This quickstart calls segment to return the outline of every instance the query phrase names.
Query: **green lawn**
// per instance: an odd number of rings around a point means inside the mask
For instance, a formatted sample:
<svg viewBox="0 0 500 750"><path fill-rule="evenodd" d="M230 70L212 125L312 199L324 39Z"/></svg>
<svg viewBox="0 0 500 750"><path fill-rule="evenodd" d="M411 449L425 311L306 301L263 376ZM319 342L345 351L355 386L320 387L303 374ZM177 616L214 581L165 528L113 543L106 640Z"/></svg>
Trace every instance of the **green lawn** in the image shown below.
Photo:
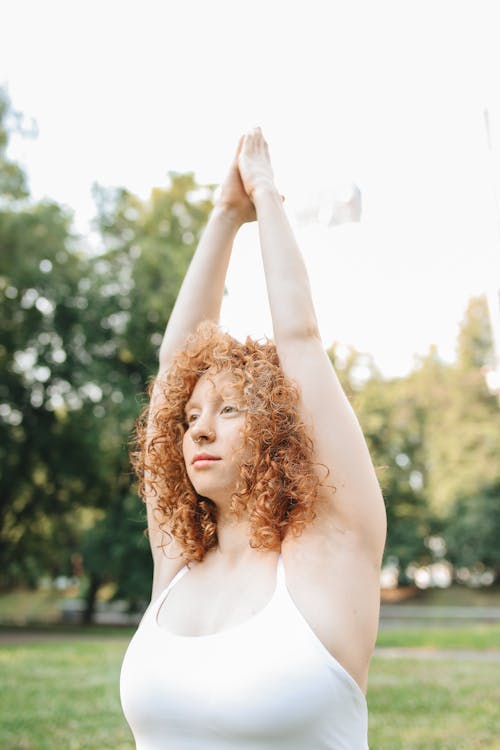
<svg viewBox="0 0 500 750"><path fill-rule="evenodd" d="M378 632L377 647L423 647L435 649L475 649L479 650L500 649L500 623L482 624L455 625L451 627L427 625L418 628L414 626L382 629Z"/></svg>
<svg viewBox="0 0 500 750"><path fill-rule="evenodd" d="M370 749L376 750L500 750L500 697L499 664L456 660L423 661L399 659L394 661L375 657L372 662L368 698L370 714Z"/></svg>
<svg viewBox="0 0 500 750"><path fill-rule="evenodd" d="M2 687L0 733L0 747L5 750L133 750L134 746L129 729L122 715L119 700L119 669L129 639L99 639L92 642L75 640L3 646L0 650L0 671L2 675Z"/></svg>
<svg viewBox="0 0 500 750"><path fill-rule="evenodd" d="M437 606L459 606L500 607L500 585L497 584L492 586L475 588L463 585L455 584L446 589L432 588L418 591L414 597L402 601L401 605L416 605L414 604Z"/></svg>
<svg viewBox="0 0 500 750"><path fill-rule="evenodd" d="M4 750L134 750L134 744L119 704L119 669L130 636L97 637L91 642L75 635L70 639L61 638L55 642L3 645L0 649L0 669L2 680L0 747ZM368 696L370 715L370 749L377 750L500 750L500 695L499 664L453 660L426 661L373 657Z"/></svg>
<svg viewBox="0 0 500 750"><path fill-rule="evenodd" d="M475 623L450 627L426 625L419 628L412 626L383 629L378 633L377 647L414 647L434 649L468 649L483 650L500 649L500 624L483 624ZM14 628L7 625L0 625L0 637L5 633L27 632L40 635L47 634L59 634L66 637L77 638L116 637L126 639L130 639L135 631L136 627L117 627L102 625L87 626L56 624Z"/></svg>

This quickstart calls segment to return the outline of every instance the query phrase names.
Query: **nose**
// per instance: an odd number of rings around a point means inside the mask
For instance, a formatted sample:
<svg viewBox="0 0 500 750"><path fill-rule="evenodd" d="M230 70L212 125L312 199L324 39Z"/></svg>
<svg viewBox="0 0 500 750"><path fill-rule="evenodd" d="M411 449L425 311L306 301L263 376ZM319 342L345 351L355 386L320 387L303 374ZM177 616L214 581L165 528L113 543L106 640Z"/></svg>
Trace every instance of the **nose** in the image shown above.
<svg viewBox="0 0 500 750"><path fill-rule="evenodd" d="M193 442L198 444L202 441L212 442L215 438L215 433L209 422L206 417L204 419L201 415L192 427L191 430L191 435Z"/></svg>

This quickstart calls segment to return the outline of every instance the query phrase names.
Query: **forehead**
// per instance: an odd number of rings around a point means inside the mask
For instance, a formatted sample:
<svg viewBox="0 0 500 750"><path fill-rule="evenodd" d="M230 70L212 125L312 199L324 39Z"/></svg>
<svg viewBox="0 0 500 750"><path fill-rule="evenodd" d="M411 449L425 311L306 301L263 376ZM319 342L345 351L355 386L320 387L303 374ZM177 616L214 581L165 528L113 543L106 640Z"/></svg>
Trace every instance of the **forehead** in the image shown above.
<svg viewBox="0 0 500 750"><path fill-rule="evenodd" d="M238 389L235 383L232 374L228 372L220 372L206 371L198 380L193 390L189 399L188 404L198 399L224 397L230 395L234 395L238 393Z"/></svg>

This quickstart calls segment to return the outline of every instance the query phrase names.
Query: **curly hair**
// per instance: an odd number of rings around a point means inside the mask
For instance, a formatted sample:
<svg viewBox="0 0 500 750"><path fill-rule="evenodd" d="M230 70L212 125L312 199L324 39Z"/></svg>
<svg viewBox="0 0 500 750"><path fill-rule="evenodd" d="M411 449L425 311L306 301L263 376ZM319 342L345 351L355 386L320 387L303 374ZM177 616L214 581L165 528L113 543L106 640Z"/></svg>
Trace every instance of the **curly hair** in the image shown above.
<svg viewBox="0 0 500 750"><path fill-rule="evenodd" d="M209 321L203 321L187 340L184 348L176 354L167 373L159 376L148 385L147 393L150 399L156 385L161 393L159 406L151 413L147 402L136 422L132 441L131 462L139 481L138 492L144 503L153 500L160 517L159 528L179 544L186 562L203 560L205 553L217 544L217 511L214 501L197 494L186 472L182 444L187 425L184 408L199 378L205 373L230 373L232 384L240 395L245 413L244 441L249 448L240 466L240 478L231 497L231 510L237 515L247 511L250 527L250 547L257 549L278 549L286 534L300 535L305 526L316 517L315 504L321 482L315 469L312 441L299 415L299 391L297 385L285 377L280 365L275 345L271 342L260 343L249 338L242 344Z"/></svg>

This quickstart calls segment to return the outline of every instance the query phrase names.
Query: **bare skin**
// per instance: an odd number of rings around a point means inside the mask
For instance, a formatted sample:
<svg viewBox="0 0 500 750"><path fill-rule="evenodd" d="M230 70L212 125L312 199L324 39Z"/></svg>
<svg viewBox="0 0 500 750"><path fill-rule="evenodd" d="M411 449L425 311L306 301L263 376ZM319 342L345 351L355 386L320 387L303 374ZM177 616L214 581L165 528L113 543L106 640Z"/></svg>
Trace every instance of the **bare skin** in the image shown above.
<svg viewBox="0 0 500 750"><path fill-rule="evenodd" d="M168 367L174 341L183 340L202 318L218 319L225 273L235 233L242 222L257 218L275 341L283 371L300 386L302 418L310 431L315 449L315 460L329 469L335 488L323 487L317 504L318 517L298 538L286 537L281 548L290 596L321 642L365 692L369 663L377 635L380 593L380 569L385 538L385 511L382 495L361 429L321 343L305 267L274 180L267 143L258 127L241 138L228 176L222 186L220 203L209 223L183 285L165 335L160 356L160 370ZM228 511L230 492L224 463L209 466L204 477L193 472L192 481L207 482L221 516L218 522L219 544L172 589L157 618L162 627L187 636L221 631L249 617L264 606L274 590L278 552L251 550L246 520L237 523ZM231 434L207 391L197 400L199 422L193 433L198 442L191 445L193 434L186 436L185 458L188 462L195 445L225 456L238 449L237 431ZM166 587L183 563L174 545L167 556L156 554L153 599Z"/></svg>
<svg viewBox="0 0 500 750"><path fill-rule="evenodd" d="M217 322L219 318L227 269L236 233L243 223L255 220L255 209L244 189L237 162L243 141L242 135L226 176L221 186L220 196L210 216L182 285L165 331L159 353L159 379L169 369L174 352L182 347L186 339L196 328L201 321L206 319ZM182 551L175 541L167 538L160 527L162 516L157 511L157 499L155 493L148 487L146 499L147 505L148 532L154 565L152 593L154 599L183 566ZM150 427L152 435L154 414L161 405L162 389L155 385L150 402Z"/></svg>
<svg viewBox="0 0 500 750"><path fill-rule="evenodd" d="M232 211L241 223L251 222L257 220L255 207L249 195L245 190L238 165L245 136L242 135L239 140L235 155L225 179L222 184L219 203L229 211Z"/></svg>
<svg viewBox="0 0 500 750"><path fill-rule="evenodd" d="M251 200L254 201L254 192L260 188L267 188L271 190L275 190L273 169L272 170L268 146L259 127L245 135L241 144L238 156L238 166L244 188Z"/></svg>

